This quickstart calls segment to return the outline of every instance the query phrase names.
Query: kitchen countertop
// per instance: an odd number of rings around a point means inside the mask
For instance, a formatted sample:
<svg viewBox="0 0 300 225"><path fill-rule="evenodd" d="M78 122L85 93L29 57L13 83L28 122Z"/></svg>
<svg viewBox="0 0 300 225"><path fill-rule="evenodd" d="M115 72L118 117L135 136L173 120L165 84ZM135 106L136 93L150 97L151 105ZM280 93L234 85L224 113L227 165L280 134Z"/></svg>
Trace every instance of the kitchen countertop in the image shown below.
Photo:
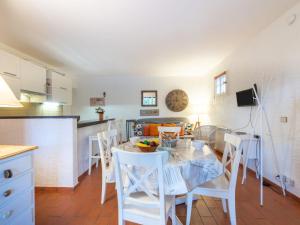
<svg viewBox="0 0 300 225"><path fill-rule="evenodd" d="M85 127L99 124L106 123L111 120L116 120L113 118L104 120L100 121L98 120L84 121L79 121L77 125L77 128L81 128Z"/></svg>
<svg viewBox="0 0 300 225"><path fill-rule="evenodd" d="M63 116L0 116L0 119L45 119L43 118L47 119L56 118L54 119L74 118L78 120L79 122L80 116L76 115L65 115Z"/></svg>
<svg viewBox="0 0 300 225"><path fill-rule="evenodd" d="M10 157L26 152L34 150L38 148L37 146L27 146L9 145L0 145L0 159L4 159Z"/></svg>

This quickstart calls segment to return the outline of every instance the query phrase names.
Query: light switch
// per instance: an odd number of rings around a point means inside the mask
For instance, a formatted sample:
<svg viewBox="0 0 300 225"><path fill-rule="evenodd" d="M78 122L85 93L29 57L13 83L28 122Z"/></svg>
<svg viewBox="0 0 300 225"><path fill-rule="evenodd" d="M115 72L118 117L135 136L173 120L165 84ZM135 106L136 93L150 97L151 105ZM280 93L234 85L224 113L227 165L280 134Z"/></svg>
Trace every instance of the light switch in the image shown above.
<svg viewBox="0 0 300 225"><path fill-rule="evenodd" d="M280 122L283 123L287 123L288 121L288 117L286 116L281 116L280 118Z"/></svg>

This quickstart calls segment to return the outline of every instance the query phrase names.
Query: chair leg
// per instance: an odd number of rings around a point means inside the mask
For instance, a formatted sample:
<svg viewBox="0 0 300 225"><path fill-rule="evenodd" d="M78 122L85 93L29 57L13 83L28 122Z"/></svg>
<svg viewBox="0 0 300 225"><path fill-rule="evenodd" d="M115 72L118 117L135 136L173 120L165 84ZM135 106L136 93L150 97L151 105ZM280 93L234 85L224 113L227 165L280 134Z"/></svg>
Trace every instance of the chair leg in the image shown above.
<svg viewBox="0 0 300 225"><path fill-rule="evenodd" d="M104 204L106 196L106 176L105 178L104 174L102 174L102 183L101 198L101 204Z"/></svg>
<svg viewBox="0 0 300 225"><path fill-rule="evenodd" d="M92 143L90 139L89 140L89 155L88 153L89 157L89 164L88 175L92 174L91 173L92 161Z"/></svg>
<svg viewBox="0 0 300 225"><path fill-rule="evenodd" d="M176 212L175 197L174 195L172 206L172 210L171 208L172 212L170 213L172 213L171 217L172 223L172 225L176 225L177 223Z"/></svg>
<svg viewBox="0 0 300 225"><path fill-rule="evenodd" d="M229 213L231 225L236 225L236 213L235 202L235 198L233 197L234 198L229 198L228 201L229 209Z"/></svg>
<svg viewBox="0 0 300 225"><path fill-rule="evenodd" d="M222 204L224 213L227 213L227 207L226 202L227 204L226 200L227 201L226 199L222 199Z"/></svg>
<svg viewBox="0 0 300 225"><path fill-rule="evenodd" d="M187 204L187 208L186 221L186 225L189 225L191 220L192 205L193 201L193 194L191 193L189 193L185 196L187 196L187 201L186 199Z"/></svg>
<svg viewBox="0 0 300 225"><path fill-rule="evenodd" d="M96 168L98 168L99 160L99 158L96 158Z"/></svg>
<svg viewBox="0 0 300 225"><path fill-rule="evenodd" d="M122 216L119 216L118 221L118 225L125 225L125 221L120 217Z"/></svg>

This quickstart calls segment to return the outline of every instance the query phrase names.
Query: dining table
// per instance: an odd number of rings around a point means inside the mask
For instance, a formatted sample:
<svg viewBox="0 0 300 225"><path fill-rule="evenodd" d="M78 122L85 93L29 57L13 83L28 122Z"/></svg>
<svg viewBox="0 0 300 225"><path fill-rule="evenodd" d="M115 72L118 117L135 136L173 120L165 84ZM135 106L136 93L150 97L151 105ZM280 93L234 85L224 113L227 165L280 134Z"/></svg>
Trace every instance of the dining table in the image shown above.
<svg viewBox="0 0 300 225"><path fill-rule="evenodd" d="M196 187L204 183L212 180L224 173L224 168L222 163L218 159L216 155L209 145L205 145L200 149L195 149L190 139L181 139L177 141L176 146L172 148L168 147L158 147L155 151L168 151L169 156L163 166L164 180L165 194L177 196L180 195L184 195L191 191ZM138 147L128 142L122 144L112 148L112 152L117 150L119 151L140 152L144 154ZM158 185L157 180L154 176L150 176L144 183L145 186L155 194L158 192ZM143 168L132 168L132 170L136 176L142 176L145 171ZM176 198L176 204L180 204L185 202L185 197ZM124 183L124 187L129 187L131 184L130 180L127 176L127 182ZM113 173L110 179L113 179ZM179 220L177 224L181 224Z"/></svg>

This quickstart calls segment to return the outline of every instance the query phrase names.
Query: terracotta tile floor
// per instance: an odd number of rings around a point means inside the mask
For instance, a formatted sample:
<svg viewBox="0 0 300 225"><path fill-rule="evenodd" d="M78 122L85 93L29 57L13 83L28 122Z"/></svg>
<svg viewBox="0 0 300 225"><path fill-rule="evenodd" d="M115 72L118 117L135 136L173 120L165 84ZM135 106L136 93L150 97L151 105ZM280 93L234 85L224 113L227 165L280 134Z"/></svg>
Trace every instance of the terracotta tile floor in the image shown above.
<svg viewBox="0 0 300 225"><path fill-rule="evenodd" d="M101 172L100 168L94 169L91 176L86 176L74 192L53 192L41 191L36 193L36 225L113 225L117 224L117 206L116 193L113 185L108 185L107 200L104 205L100 205L101 181ZM267 187L265 189L265 203L264 207L259 207L259 190L258 182L253 176L249 175L245 185L241 185L239 176L237 191L237 217L238 225L300 225L300 203L288 197L283 197ZM218 199L200 197L198 201L193 205L192 218L191 224L206 225L221 225L230 224L228 216L223 213L221 203ZM186 208L184 204L177 207L177 215L185 225Z"/></svg>

